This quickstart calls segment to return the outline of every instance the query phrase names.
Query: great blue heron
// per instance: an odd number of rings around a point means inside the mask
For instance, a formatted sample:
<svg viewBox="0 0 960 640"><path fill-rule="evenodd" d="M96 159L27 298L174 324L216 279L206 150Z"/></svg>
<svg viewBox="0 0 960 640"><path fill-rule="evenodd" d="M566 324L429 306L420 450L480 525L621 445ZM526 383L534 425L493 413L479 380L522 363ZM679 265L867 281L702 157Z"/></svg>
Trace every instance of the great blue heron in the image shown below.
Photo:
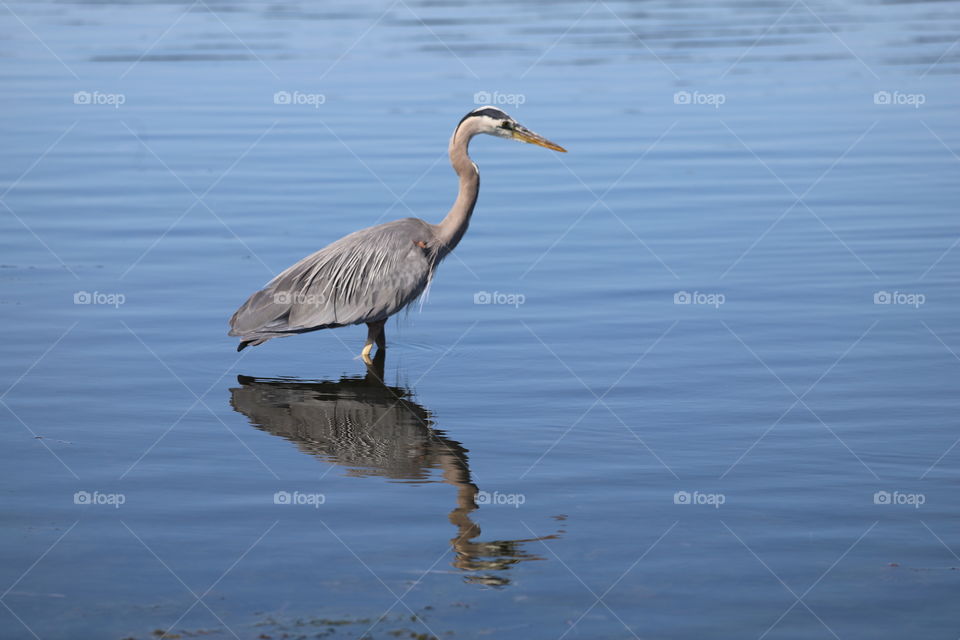
<svg viewBox="0 0 960 640"><path fill-rule="evenodd" d="M470 112L458 123L449 143L450 161L459 178L459 193L451 209L440 223L435 225L416 218L407 218L363 229L346 236L291 266L250 297L231 317L229 335L241 337L238 352L249 345L259 345L273 338L330 328L367 323L368 333L361 355L368 364L374 343L381 349L385 346L384 326L387 319L417 299L427 287L437 266L458 244L468 227L479 192L479 171L468 155L468 144L475 135L485 134L514 139L563 152L563 148L522 126L500 109L485 105Z"/></svg>

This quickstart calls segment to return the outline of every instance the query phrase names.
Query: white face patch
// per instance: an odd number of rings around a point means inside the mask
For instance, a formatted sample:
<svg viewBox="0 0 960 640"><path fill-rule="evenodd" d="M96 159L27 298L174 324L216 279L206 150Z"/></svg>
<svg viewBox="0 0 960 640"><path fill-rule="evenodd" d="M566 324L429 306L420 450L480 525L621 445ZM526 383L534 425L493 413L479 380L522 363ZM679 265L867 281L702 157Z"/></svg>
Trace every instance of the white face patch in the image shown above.
<svg viewBox="0 0 960 640"><path fill-rule="evenodd" d="M513 128L503 128L504 123L518 125L513 119L499 108L491 106L481 106L468 113L457 126L458 133L464 125L470 129L469 135L475 135L480 133L508 139L513 139Z"/></svg>
<svg viewBox="0 0 960 640"><path fill-rule="evenodd" d="M477 108L468 113L460 122L458 127L468 121L472 121L475 131L479 133L484 133L501 137L512 137L508 130L501 129L501 126L505 121L512 122L512 118L500 109L496 107L488 105L484 105Z"/></svg>
<svg viewBox="0 0 960 640"><path fill-rule="evenodd" d="M503 125L505 121L500 119L496 119L484 116L483 119L486 126L484 131L487 133L498 137L509 138L513 138L512 129L503 128ZM507 120L508 123L513 121Z"/></svg>

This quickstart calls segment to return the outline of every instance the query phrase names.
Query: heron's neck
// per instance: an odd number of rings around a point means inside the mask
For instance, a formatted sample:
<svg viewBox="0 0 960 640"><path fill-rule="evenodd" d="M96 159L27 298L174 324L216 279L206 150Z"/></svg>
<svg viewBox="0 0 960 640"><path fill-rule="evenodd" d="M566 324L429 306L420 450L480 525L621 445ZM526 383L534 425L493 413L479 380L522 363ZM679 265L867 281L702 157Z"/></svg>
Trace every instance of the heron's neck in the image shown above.
<svg viewBox="0 0 960 640"><path fill-rule="evenodd" d="M479 171L468 155L468 146L473 134L461 126L451 139L449 147L450 161L459 178L459 190L456 200L448 213L437 227L437 235L442 247L442 255L448 253L456 247L466 231L477 199L479 188Z"/></svg>

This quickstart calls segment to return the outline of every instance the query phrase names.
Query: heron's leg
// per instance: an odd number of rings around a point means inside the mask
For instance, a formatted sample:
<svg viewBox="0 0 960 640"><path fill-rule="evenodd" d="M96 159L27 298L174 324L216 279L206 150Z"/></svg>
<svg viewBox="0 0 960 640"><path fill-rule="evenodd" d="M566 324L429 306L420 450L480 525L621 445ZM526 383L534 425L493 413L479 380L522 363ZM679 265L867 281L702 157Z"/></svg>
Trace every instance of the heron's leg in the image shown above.
<svg viewBox="0 0 960 640"><path fill-rule="evenodd" d="M385 320L379 322L367 323L368 329L368 334L366 342L361 354L361 356L366 364L371 364L370 353L375 342L379 348L383 348L383 331Z"/></svg>
<svg viewBox="0 0 960 640"><path fill-rule="evenodd" d="M376 342L378 348L378 352L384 350L386 346L385 331L385 326L386 320L380 323L380 330Z"/></svg>
<svg viewBox="0 0 960 640"><path fill-rule="evenodd" d="M371 362L366 363L367 369L366 379L369 384L384 384L385 350L379 348Z"/></svg>

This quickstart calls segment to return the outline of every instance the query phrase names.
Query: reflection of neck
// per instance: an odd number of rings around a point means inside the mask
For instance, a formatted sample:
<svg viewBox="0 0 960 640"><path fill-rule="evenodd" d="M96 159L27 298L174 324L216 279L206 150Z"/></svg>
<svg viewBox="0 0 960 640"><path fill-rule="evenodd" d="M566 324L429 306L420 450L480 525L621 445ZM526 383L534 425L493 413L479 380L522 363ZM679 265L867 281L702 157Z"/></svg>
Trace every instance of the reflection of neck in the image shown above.
<svg viewBox="0 0 960 640"><path fill-rule="evenodd" d="M456 200L447 215L436 228L441 245L441 258L453 250L466 232L477 199L479 188L479 171L468 155L468 146L473 134L469 121L455 131L449 145L449 154L451 163L459 178L459 190Z"/></svg>
<svg viewBox="0 0 960 640"><path fill-rule="evenodd" d="M476 502L479 489L472 481L466 450L460 444L442 437L434 432L436 456L445 482L457 488L457 506L448 514L448 519L457 529L457 536L450 541L457 556L452 564L456 568L469 571L481 571L502 570L523 560L542 559L523 550L522 543L554 539L559 536L553 534L540 537L515 540L476 541L482 532L480 528L469 516L479 508ZM501 585L510 583L506 578L494 578L488 574L480 581L489 584Z"/></svg>
<svg viewBox="0 0 960 640"><path fill-rule="evenodd" d="M451 524L457 527L458 535L451 542L458 554L466 552L469 541L480 535L481 531L479 526L470 519L469 514L478 509L476 499L478 488L472 481L465 453L462 447L446 439L440 439L439 444L438 458L444 480L457 488L457 507L450 512L448 517Z"/></svg>

